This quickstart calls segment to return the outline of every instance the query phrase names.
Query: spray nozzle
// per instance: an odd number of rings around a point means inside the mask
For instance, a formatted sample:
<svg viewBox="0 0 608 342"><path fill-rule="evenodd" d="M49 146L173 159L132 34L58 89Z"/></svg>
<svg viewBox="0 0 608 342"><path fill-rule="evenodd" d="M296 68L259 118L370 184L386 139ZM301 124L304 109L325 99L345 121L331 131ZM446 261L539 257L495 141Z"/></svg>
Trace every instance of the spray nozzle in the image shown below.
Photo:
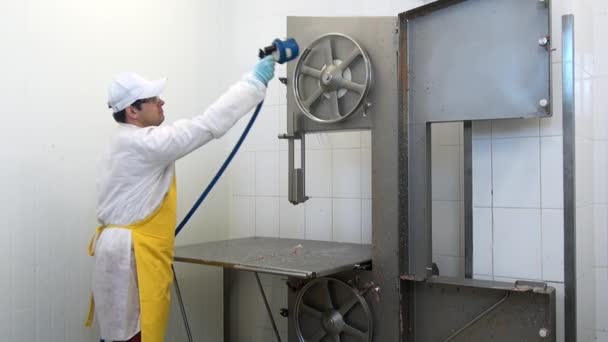
<svg viewBox="0 0 608 342"><path fill-rule="evenodd" d="M265 47L259 50L259 57L263 58L270 55L274 58L277 63L282 64L289 61L293 60L298 57L299 53L299 47L295 39L291 38L284 39L275 39L270 46Z"/></svg>

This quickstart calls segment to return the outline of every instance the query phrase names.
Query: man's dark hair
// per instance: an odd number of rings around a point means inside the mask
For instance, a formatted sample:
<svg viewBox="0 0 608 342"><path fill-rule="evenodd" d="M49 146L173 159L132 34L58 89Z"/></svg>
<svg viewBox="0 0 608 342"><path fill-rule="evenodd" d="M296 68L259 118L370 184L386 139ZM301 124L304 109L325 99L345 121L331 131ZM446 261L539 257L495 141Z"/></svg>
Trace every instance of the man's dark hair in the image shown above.
<svg viewBox="0 0 608 342"><path fill-rule="evenodd" d="M123 109L122 111L116 112L113 113L113 116L116 122L122 123L126 123L126 110Z"/></svg>
<svg viewBox="0 0 608 342"><path fill-rule="evenodd" d="M126 123L126 109L121 110L121 111L113 113L114 120L120 123ZM142 105L147 99L141 99L136 101L132 104L129 106L132 106L140 110Z"/></svg>

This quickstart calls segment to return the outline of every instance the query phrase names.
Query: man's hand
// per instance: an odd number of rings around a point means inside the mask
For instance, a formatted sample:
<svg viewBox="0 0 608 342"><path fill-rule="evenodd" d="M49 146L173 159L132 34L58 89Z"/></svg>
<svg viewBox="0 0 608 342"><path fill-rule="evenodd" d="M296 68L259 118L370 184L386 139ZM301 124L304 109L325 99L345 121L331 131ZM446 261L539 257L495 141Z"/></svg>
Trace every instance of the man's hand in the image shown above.
<svg viewBox="0 0 608 342"><path fill-rule="evenodd" d="M254 77L265 85L268 85L268 82L274 77L275 63L275 59L271 56L267 56L255 63L252 73Z"/></svg>

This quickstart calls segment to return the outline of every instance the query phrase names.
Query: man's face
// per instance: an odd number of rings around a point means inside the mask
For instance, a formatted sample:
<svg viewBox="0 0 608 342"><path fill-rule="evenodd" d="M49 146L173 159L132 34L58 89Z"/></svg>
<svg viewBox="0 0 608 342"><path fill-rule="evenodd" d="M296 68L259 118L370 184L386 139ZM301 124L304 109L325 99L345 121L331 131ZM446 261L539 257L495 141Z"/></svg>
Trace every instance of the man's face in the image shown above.
<svg viewBox="0 0 608 342"><path fill-rule="evenodd" d="M159 126L164 120L164 112L162 107L165 102L158 97L155 97L142 100L141 109L138 109L132 106L133 111L136 115L135 121L136 125L142 127L155 126Z"/></svg>

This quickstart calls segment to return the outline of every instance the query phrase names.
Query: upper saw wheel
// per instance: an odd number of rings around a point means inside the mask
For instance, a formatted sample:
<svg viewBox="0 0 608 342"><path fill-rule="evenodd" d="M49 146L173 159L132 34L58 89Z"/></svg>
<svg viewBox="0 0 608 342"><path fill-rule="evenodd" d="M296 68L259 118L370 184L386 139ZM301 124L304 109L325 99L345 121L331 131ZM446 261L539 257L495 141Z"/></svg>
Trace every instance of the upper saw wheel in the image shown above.
<svg viewBox="0 0 608 342"><path fill-rule="evenodd" d="M371 64L368 54L354 39L346 35L338 33L329 33L314 40L301 54L294 71L294 97L299 108L309 119L322 123L335 123L344 120L358 111L366 104L366 99L372 84L372 73Z"/></svg>

